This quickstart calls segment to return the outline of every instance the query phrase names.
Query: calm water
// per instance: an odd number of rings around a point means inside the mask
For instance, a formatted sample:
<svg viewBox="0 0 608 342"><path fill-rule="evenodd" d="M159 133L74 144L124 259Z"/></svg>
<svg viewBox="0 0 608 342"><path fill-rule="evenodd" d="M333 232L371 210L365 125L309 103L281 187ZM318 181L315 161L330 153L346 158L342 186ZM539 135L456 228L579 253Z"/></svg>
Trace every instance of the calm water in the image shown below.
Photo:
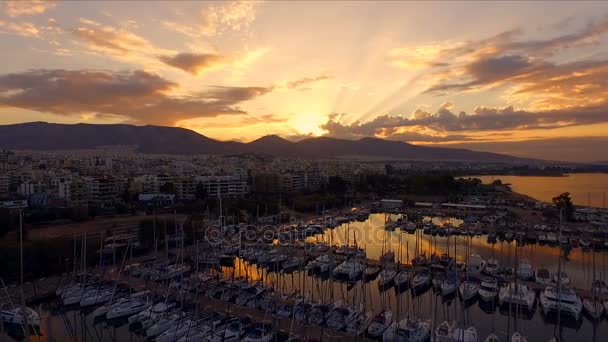
<svg viewBox="0 0 608 342"><path fill-rule="evenodd" d="M570 192L572 199L575 204L585 206L590 205L594 207L606 207L608 204L608 200L605 200L605 194L608 193L608 174L592 173L576 173L561 177L512 176L469 176L480 178L483 183L490 183L496 179L501 179L502 182L511 184L513 191L524 194L536 199L546 202L550 202L552 198L564 192Z"/></svg>
<svg viewBox="0 0 608 342"><path fill-rule="evenodd" d="M493 330L505 340L508 332L512 333L515 328L526 335L529 341L547 341L553 335L556 317L547 317L541 312L538 301L532 313L509 311L507 307L501 309L481 303L477 300L464 305L456 298L444 301L430 290L418 296L414 296L411 291L398 292L393 288L380 292L376 281L351 285L310 276L302 272L279 276L243 261L238 261L235 268L223 268L225 274L246 275L251 279L262 279L266 282L273 282L276 288L287 291L299 289L313 299L328 302L340 300L350 303L364 304L367 310L378 312L387 307L393 309L394 317L419 316L440 322L444 320L456 320L467 325L474 324L478 330L481 342ZM433 237L429 235L403 233L398 229L393 232L386 232L384 228L385 214L372 214L367 222L356 222L344 225L312 238L337 243L348 241L353 242L356 236L358 245L367 247L367 257L377 259L387 247L395 251L397 260L400 254L404 263L413 258L417 250L426 253L448 253L464 261L469 253L478 253L485 259L494 255L503 266L515 266L515 243L499 242L492 246L486 243L486 237ZM78 311L62 312L55 303L38 306L42 319L43 337L33 337L30 341L53 341L48 338L51 332L55 341L145 341L143 337L130 333L126 325L116 327L103 323L94 324L91 317ZM593 273L592 258L595 253L597 278L604 278L608 256L606 252L584 252L580 249L573 249L567 256L565 269L576 288L589 288ZM603 320L595 326L584 315L581 321L562 318L562 336L564 341L604 341L608 333L608 321ZM536 268L544 267L556 272L559 253L558 247L530 245L517 248L517 254L530 260ZM446 223L461 224L457 220L434 218L436 224Z"/></svg>

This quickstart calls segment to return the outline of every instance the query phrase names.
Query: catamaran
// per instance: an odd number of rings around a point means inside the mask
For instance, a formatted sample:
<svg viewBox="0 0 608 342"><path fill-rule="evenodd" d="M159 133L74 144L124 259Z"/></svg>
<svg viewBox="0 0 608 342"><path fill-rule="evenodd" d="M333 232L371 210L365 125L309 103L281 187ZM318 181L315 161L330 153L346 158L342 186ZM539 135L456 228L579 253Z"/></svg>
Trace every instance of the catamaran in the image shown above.
<svg viewBox="0 0 608 342"><path fill-rule="evenodd" d="M552 312L563 313L571 316L578 320L582 310L582 302L576 293L571 289L563 287L559 289L557 287L549 286L540 295L540 301L542 309L546 314Z"/></svg>
<svg viewBox="0 0 608 342"><path fill-rule="evenodd" d="M510 304L526 308L530 311L532 311L536 296L534 292L528 288L525 284L513 283L509 283L507 287L502 287L499 292L499 303L502 307L503 304Z"/></svg>

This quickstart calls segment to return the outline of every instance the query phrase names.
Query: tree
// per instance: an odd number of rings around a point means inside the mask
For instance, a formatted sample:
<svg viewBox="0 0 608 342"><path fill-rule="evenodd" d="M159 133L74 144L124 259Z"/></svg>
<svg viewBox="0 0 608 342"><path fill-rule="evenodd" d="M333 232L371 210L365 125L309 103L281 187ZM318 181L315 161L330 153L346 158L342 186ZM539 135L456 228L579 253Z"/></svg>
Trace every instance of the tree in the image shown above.
<svg viewBox="0 0 608 342"><path fill-rule="evenodd" d="M558 211L562 211L563 218L569 221L573 219L574 207L571 200L569 192L565 192L557 196L552 199L553 204L555 205Z"/></svg>

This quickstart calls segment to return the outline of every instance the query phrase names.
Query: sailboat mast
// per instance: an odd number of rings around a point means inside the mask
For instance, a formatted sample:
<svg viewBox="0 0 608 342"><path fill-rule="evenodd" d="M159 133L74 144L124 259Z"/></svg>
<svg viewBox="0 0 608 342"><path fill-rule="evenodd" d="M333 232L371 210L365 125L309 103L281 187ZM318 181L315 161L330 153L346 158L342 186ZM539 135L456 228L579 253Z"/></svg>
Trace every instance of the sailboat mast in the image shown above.
<svg viewBox="0 0 608 342"><path fill-rule="evenodd" d="M24 281L23 258L23 213L21 208L19 211L20 242L20 278L21 306L21 313L23 318L24 324L25 339L26 341L30 339L28 316L25 309Z"/></svg>

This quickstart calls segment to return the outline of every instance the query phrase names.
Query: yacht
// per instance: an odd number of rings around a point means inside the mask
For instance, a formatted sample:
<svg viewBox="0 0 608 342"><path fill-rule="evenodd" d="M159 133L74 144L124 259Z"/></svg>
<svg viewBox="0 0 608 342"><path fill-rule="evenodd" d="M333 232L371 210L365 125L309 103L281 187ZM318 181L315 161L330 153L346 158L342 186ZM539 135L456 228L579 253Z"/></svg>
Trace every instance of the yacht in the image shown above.
<svg viewBox="0 0 608 342"><path fill-rule="evenodd" d="M330 271L332 262L331 256L328 254L323 254L312 261L307 265L307 269L313 271L317 271L321 273L325 273Z"/></svg>
<svg viewBox="0 0 608 342"><path fill-rule="evenodd" d="M354 336L358 336L365 332L371 322L373 315L371 311L367 311L369 312L362 313L351 322L346 328L346 332Z"/></svg>
<svg viewBox="0 0 608 342"><path fill-rule="evenodd" d="M535 279L537 283L548 286L553 284L552 283L552 279L551 274L549 270L545 268L540 268L535 271Z"/></svg>
<svg viewBox="0 0 608 342"><path fill-rule="evenodd" d="M151 306L150 301L148 297L144 297L140 298L133 298L112 309L107 312L106 317L108 320L121 318L130 316L145 310Z"/></svg>
<svg viewBox="0 0 608 342"><path fill-rule="evenodd" d="M487 260L485 269L485 273L492 276L496 275L499 269L499 264L498 260L494 258L491 258Z"/></svg>
<svg viewBox="0 0 608 342"><path fill-rule="evenodd" d="M166 315L162 317L146 330L146 336L150 338L157 336L163 333L176 324L180 320L180 315L176 314Z"/></svg>
<svg viewBox="0 0 608 342"><path fill-rule="evenodd" d="M40 325L40 318L37 312L30 308L15 304L6 303L0 306L0 323L5 322L10 324L23 325L27 324L35 327Z"/></svg>
<svg viewBox="0 0 608 342"><path fill-rule="evenodd" d="M455 271L451 271L446 275L446 279L444 280L440 286L442 296L449 296L455 293L457 290L459 286L459 280L456 272Z"/></svg>
<svg viewBox="0 0 608 342"><path fill-rule="evenodd" d="M189 319L183 319L172 326L164 332L157 337L156 336L155 342L174 342L188 334L191 329L197 326L197 322Z"/></svg>
<svg viewBox="0 0 608 342"><path fill-rule="evenodd" d="M523 258L520 262L518 266L517 265L516 273L519 278L523 280L531 280L534 276L534 270L531 264L528 260L528 259Z"/></svg>
<svg viewBox="0 0 608 342"><path fill-rule="evenodd" d="M486 262L482 259L480 255L476 254L471 254L468 259L467 262L466 269L467 275L474 277L479 277L484 269L486 265Z"/></svg>
<svg viewBox="0 0 608 342"><path fill-rule="evenodd" d="M510 342L526 342L528 341L527 338L520 333L516 331L511 335Z"/></svg>
<svg viewBox="0 0 608 342"><path fill-rule="evenodd" d="M444 321L436 328L435 333L435 341L440 342L478 342L478 337L477 330L472 326L467 328L463 328L457 327L456 322L451 323Z"/></svg>
<svg viewBox="0 0 608 342"><path fill-rule="evenodd" d="M409 272L402 270L396 274L394 280L395 286L399 289L406 288L408 285L410 280L410 276Z"/></svg>
<svg viewBox="0 0 608 342"><path fill-rule="evenodd" d="M528 288L528 286L521 284L509 283L507 287L502 287L499 292L499 303L502 307L503 304L510 304L523 307L528 309L528 311L532 311L536 296L534 292Z"/></svg>
<svg viewBox="0 0 608 342"><path fill-rule="evenodd" d="M385 330L382 336L383 342L423 342L430 339L431 331L431 320L411 319L407 318L397 322L393 322L389 328Z"/></svg>
<svg viewBox="0 0 608 342"><path fill-rule="evenodd" d="M341 307L334 309L328 318L327 322L327 326L332 329L337 330L341 330L347 327L351 322L355 320L358 316L359 311L357 309L350 307Z"/></svg>
<svg viewBox="0 0 608 342"><path fill-rule="evenodd" d="M431 275L428 269L424 268L423 268L419 270L418 270L414 276L412 280L412 288L414 292L418 292L423 290L427 288L431 283Z"/></svg>
<svg viewBox="0 0 608 342"><path fill-rule="evenodd" d="M579 320L582 309L582 303L580 299L572 289L562 287L559 291L559 298L558 295L558 288L551 286L545 289L540 295L540 303L543 310L546 314L550 312L557 312L559 309L559 313L567 314L573 317L577 320Z"/></svg>
<svg viewBox="0 0 608 342"><path fill-rule="evenodd" d="M352 260L347 260L342 263L336 267L333 271L335 277L343 277L349 280L353 280L358 278L362 275L363 271L363 266L359 260L355 259L350 259Z"/></svg>
<svg viewBox="0 0 608 342"><path fill-rule="evenodd" d="M242 340L244 342L270 342L274 340L275 333L267 326L259 325L261 326L256 327L245 334Z"/></svg>
<svg viewBox="0 0 608 342"><path fill-rule="evenodd" d="M593 295L598 296L608 296L608 287L604 281L600 279L596 279L593 283L591 290Z"/></svg>
<svg viewBox="0 0 608 342"><path fill-rule="evenodd" d="M82 298L79 303L81 307L86 307L103 304L108 302L112 299L113 291L106 289L86 293Z"/></svg>
<svg viewBox="0 0 608 342"><path fill-rule="evenodd" d="M558 277L558 273L555 273L553 276L553 282L557 284L557 283L561 283L559 284L566 286L570 285L571 281L568 275L565 271L561 271L561 275L562 276Z"/></svg>
<svg viewBox="0 0 608 342"><path fill-rule="evenodd" d="M482 280L478 293L481 299L486 302L493 302L498 294L498 283L496 279L492 277L487 277Z"/></svg>
<svg viewBox="0 0 608 342"><path fill-rule="evenodd" d="M93 318L96 319L100 317L105 317L107 314L107 312L121 305L127 301L128 299L124 297L119 297L121 298L115 298L115 300L105 304L95 309L92 314Z"/></svg>
<svg viewBox="0 0 608 342"><path fill-rule="evenodd" d="M480 284L478 281L474 280L468 280L463 282L462 282L459 287L459 293L462 299L462 300L467 301L472 299L477 295L480 288Z"/></svg>
<svg viewBox="0 0 608 342"><path fill-rule="evenodd" d="M499 342L501 341L499 337L494 333L490 333L486 338L484 341L485 342Z"/></svg>
<svg viewBox="0 0 608 342"><path fill-rule="evenodd" d="M381 271L378 277L378 284L380 287L384 287L388 286L392 284L397 273L395 270L386 269Z"/></svg>
<svg viewBox="0 0 608 342"><path fill-rule="evenodd" d="M381 336L387 328L391 325L392 321L392 312L389 308L388 310L384 310L380 313L378 315L374 316L368 328L367 333L370 337L377 338Z"/></svg>
<svg viewBox="0 0 608 342"><path fill-rule="evenodd" d="M129 324L132 324L150 319L154 319L163 315L171 308L175 306L172 304L167 304L163 303L159 303L137 314L130 316L128 319Z"/></svg>
<svg viewBox="0 0 608 342"><path fill-rule="evenodd" d="M371 265L367 265L367 266L365 269L365 277L366 281L369 281L377 278L380 272L381 272L381 268L378 266Z"/></svg>
<svg viewBox="0 0 608 342"><path fill-rule="evenodd" d="M557 235L554 233L548 233L546 237L546 239L547 243L552 244L557 244L559 240L558 239Z"/></svg>
<svg viewBox="0 0 608 342"><path fill-rule="evenodd" d="M587 298L583 300L583 307L585 311L592 319L596 321L600 319L604 311L604 308L601 302L602 301Z"/></svg>

